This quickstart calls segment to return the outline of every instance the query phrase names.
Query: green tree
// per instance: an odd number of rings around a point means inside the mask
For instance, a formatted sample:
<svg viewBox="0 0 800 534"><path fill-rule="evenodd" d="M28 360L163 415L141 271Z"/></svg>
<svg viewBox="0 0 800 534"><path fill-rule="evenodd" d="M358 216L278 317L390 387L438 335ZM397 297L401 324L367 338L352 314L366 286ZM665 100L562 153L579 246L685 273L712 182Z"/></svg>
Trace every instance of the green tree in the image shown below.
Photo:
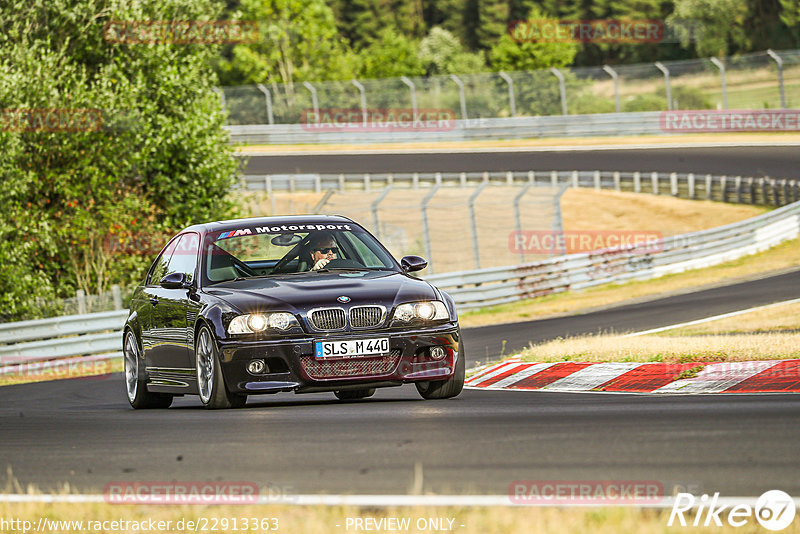
<svg viewBox="0 0 800 534"><path fill-rule="evenodd" d="M142 237L172 233L188 224L231 215L235 210L227 195L234 179L237 163L228 146L219 99L210 89L217 83L209 64L216 48L202 45L138 45L113 43L104 39L104 24L109 21L198 20L218 17L218 6L210 1L172 0L133 5L109 0L14 0L6 3L0 23L0 109L4 113L0 137L0 205L4 217L0 218L0 309L5 319L33 316L42 311L40 299L66 296L79 287L90 293L102 291L112 283L128 284L140 280L153 255L152 249L141 250ZM44 118L82 119L77 123L40 121Z"/></svg>
<svg viewBox="0 0 800 534"><path fill-rule="evenodd" d="M396 77L404 75L409 76L423 75L425 71L420 57L417 43L391 28L387 28L381 32L378 38L360 51L360 64L358 72L358 78L383 78Z"/></svg>
<svg viewBox="0 0 800 534"><path fill-rule="evenodd" d="M541 41L534 38L515 38L507 32L489 52L489 61L493 70L498 71L534 70L555 67L564 67L571 64L578 50L577 44L570 42L551 42ZM534 7L528 15L528 20L540 20L547 19L543 13Z"/></svg>
<svg viewBox="0 0 800 534"><path fill-rule="evenodd" d="M471 73L484 71L486 67L485 60L482 53L473 53L466 51L458 39L448 31L438 26L431 29L428 35L420 42L419 55L427 75L446 74Z"/></svg>
<svg viewBox="0 0 800 534"><path fill-rule="evenodd" d="M673 24L677 22L677 31L684 47L693 46L699 56L726 56L733 50L749 50L749 38L745 29L745 22L748 15L748 3L741 0L675 0L674 12L668 17L667 22ZM698 35L691 35L678 23L683 20L701 24L702 32Z"/></svg>

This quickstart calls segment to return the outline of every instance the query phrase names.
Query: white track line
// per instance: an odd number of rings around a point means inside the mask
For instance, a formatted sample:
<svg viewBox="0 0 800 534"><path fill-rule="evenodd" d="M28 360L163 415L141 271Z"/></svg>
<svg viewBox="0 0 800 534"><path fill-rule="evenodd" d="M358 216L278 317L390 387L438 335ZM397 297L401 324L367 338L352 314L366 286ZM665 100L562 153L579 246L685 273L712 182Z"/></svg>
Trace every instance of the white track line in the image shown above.
<svg viewBox="0 0 800 534"><path fill-rule="evenodd" d="M759 306L746 309L687 322L675 324L657 328L626 334L620 337L633 337L655 333L695 325L744 314L773 307L800 302L800 298L778 302L767 305Z"/></svg>

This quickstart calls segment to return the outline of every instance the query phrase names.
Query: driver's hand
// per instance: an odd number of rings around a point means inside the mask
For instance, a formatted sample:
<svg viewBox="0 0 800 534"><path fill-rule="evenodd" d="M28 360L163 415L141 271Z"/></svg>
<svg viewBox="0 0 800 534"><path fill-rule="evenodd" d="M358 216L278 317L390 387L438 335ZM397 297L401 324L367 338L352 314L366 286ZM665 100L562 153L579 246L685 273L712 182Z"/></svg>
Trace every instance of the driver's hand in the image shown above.
<svg viewBox="0 0 800 534"><path fill-rule="evenodd" d="M317 270L321 269L326 265L328 264L330 260L326 258L325 258L318 260L314 266L313 266L312 270Z"/></svg>

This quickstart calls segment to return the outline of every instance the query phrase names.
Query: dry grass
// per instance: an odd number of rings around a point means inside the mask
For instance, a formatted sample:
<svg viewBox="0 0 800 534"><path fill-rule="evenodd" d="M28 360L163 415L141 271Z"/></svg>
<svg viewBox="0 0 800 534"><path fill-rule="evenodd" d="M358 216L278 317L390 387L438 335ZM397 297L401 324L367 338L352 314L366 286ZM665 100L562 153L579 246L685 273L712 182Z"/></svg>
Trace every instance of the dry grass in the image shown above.
<svg viewBox="0 0 800 534"><path fill-rule="evenodd" d="M225 517L231 526L233 518L278 518L278 532L301 534L318 534L358 532L352 525L346 529L346 518L409 518L413 526L418 519L438 518L454 519L452 532L460 534L542 533L575 534L595 533L602 534L636 533L645 534L686 532L687 528L676 523L673 527L667 527L670 510L623 508L559 508L553 507L461 508L428 507L374 508L263 505L259 506L139 506L104 504L16 504L0 503L0 518L33 521L34 529L40 517L56 520L110 521L115 520L137 521L170 520L174 526L180 519L196 521L200 518L221 520ZM744 528L733 528L726 524L726 512L722 512L723 527L688 527L692 532L741 533L757 532L757 524L752 517ZM796 521L784 531L788 534L800 532L800 522ZM413 533L438 532L430 529L420 530L412 527L407 532ZM86 532L89 530L63 529L58 532ZM235 532L231 527L214 532ZM104 532L134 532L134 531L106 530ZM257 530L243 531L239 532L275 532Z"/></svg>
<svg viewBox="0 0 800 534"><path fill-rule="evenodd" d="M565 230L618 230L657 231L665 235L673 235L716 227L750 218L768 211L767 208L747 205L724 204L719 202L686 200L672 197L611 191L598 191L590 189L568 189L562 197L563 222Z"/></svg>
<svg viewBox="0 0 800 534"><path fill-rule="evenodd" d="M523 351L522 356L525 361L546 362L577 361L584 362L653 362L678 363L720 361L745 361L800 358L800 333L771 333L767 334L738 334L722 336L709 335L686 337L676 337L656 335L642 336L633 338L616 335L601 335L559 339L537 345Z"/></svg>
<svg viewBox="0 0 800 534"><path fill-rule="evenodd" d="M570 291L460 314L460 324L465 327L517 322L582 312L627 302L648 300L699 288L712 286L755 278L765 273L794 268L800 265L800 239L795 239L777 246L767 251L708 268L692 270L647 281L635 281L624 284L608 284L578 292Z"/></svg>
<svg viewBox="0 0 800 534"><path fill-rule="evenodd" d="M789 304L781 304L735 316L663 332L661 335L681 336L726 334L733 333L757 333L783 331L789 330L800 331L800 303L791 303Z"/></svg>
<svg viewBox="0 0 800 534"><path fill-rule="evenodd" d="M768 133L752 132L736 133L665 135L648 135L574 138L548 138L478 141L442 142L435 143L435 149L443 150L450 149L473 149L503 147L550 147L573 146L595 146L599 145L614 146L642 144L672 144L679 143L687 145L712 142L717 143L747 143L756 142L765 143L774 142L781 143L800 142L800 134L789 132ZM238 146L236 152L242 156L264 153L274 153L279 154L311 152L373 151L378 152L396 150L431 150L431 142L417 143L385 143L370 145L346 145L342 144L310 145L256 145Z"/></svg>

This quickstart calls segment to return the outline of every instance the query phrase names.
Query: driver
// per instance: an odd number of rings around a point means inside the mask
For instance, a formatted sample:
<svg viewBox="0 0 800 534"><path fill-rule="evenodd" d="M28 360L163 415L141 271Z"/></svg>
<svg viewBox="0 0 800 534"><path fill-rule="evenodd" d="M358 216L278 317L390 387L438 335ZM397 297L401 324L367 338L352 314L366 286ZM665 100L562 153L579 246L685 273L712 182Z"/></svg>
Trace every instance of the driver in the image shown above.
<svg viewBox="0 0 800 534"><path fill-rule="evenodd" d="M337 259L339 251L334 238L332 234L323 232L316 234L309 240L309 247L311 259L312 271L322 269L332 260Z"/></svg>

